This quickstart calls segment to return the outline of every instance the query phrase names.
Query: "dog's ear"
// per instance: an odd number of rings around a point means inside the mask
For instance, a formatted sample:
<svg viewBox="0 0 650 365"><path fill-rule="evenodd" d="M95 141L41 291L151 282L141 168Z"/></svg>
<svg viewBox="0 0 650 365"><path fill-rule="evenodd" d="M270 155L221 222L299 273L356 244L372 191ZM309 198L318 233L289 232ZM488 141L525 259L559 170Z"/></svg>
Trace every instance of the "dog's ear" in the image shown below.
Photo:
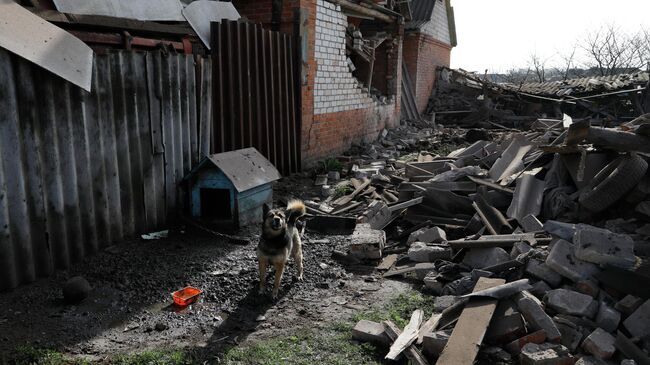
<svg viewBox="0 0 650 365"><path fill-rule="evenodd" d="M264 203L263 206L263 217L267 217L266 216L271 209L271 207L269 203Z"/></svg>

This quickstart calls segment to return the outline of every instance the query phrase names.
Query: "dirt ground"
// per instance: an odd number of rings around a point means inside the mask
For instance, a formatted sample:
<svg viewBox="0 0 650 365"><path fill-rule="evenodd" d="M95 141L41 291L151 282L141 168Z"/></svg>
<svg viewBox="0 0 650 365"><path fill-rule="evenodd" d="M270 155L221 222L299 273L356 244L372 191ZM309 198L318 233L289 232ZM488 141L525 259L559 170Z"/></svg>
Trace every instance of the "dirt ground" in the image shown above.
<svg viewBox="0 0 650 365"><path fill-rule="evenodd" d="M164 348L182 348L200 352L203 359L216 358L227 347L270 336L294 327L316 326L321 323L349 318L354 313L392 298L412 287L408 283L382 280L370 265L350 272L330 257L333 249L345 250L347 238L343 236L323 236L306 233L304 239L305 281L295 281L295 267L291 264L285 275L278 300L257 294L258 276L255 250L259 232L256 226L242 233L251 239L249 245L235 245L201 232L172 231L169 238L153 241L133 240L114 245L54 276L0 295L0 353L10 354L21 346L52 349L92 361L98 361L117 354ZM85 277L93 287L90 296L79 305L68 305L63 302L61 287L68 278L78 275ZM170 293L190 284L205 291L196 304L180 311L172 305ZM297 181L278 184L286 188ZM275 197L286 193L280 188ZM272 276L269 272L268 281L271 286ZM308 186L306 178L300 186Z"/></svg>

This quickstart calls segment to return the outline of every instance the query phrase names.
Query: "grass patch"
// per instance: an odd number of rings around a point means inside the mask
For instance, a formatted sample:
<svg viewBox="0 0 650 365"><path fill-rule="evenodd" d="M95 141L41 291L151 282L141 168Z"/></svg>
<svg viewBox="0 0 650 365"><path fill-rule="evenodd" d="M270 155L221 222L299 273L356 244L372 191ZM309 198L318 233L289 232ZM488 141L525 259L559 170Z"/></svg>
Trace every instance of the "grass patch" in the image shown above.
<svg viewBox="0 0 650 365"><path fill-rule="evenodd" d="M230 348L224 355L224 363L232 365L279 365L283 364L304 365L319 363L330 364L365 364L369 365L384 364L383 359L386 349L379 349L372 344L358 343L352 340L351 330L358 320L365 319L375 321L391 320L402 328L407 324L414 309L424 309L426 317L433 312L433 298L423 296L415 291L398 295L386 305L358 313L349 320L332 323L321 329L305 328L298 330L292 335L279 336L274 338L258 341L252 344Z"/></svg>
<svg viewBox="0 0 650 365"><path fill-rule="evenodd" d="M141 353L129 355L118 355L105 361L100 364L117 365L188 365L194 363L190 357L182 351L146 351ZM25 365L88 365L92 363L82 359L74 358L54 350L44 349L39 349L27 346L21 346L16 349L16 354L8 364ZM4 362L0 361L0 364Z"/></svg>
<svg viewBox="0 0 650 365"><path fill-rule="evenodd" d="M409 322L412 312L417 309L422 309L425 315L425 319L429 317L433 311L434 305L434 298L430 296L425 296L415 291L411 291L399 295L391 300L388 305L360 312L353 316L354 323L363 319L378 322L386 320L390 320L395 323L398 327L403 328Z"/></svg>

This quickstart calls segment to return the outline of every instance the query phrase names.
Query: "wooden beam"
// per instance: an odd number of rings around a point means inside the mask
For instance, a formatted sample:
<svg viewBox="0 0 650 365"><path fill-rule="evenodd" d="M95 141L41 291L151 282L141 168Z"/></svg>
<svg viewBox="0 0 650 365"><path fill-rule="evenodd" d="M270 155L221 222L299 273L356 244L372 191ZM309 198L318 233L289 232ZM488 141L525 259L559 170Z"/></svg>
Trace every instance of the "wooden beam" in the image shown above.
<svg viewBox="0 0 650 365"><path fill-rule="evenodd" d="M409 346L404 353L406 357L410 360L411 364L416 365L428 365L427 361L422 354L417 348L413 346ZM401 333L401 331L393 322L389 321L384 321L383 323L386 335L392 340L394 341L398 338Z"/></svg>
<svg viewBox="0 0 650 365"><path fill-rule="evenodd" d="M486 298L472 298L463 311L449 339L436 364L439 365L472 365L477 355L491 319L498 303L498 299ZM475 292L497 286L505 283L505 279L493 279L481 277L478 281L474 289Z"/></svg>
<svg viewBox="0 0 650 365"><path fill-rule="evenodd" d="M381 20L388 23L394 23L395 19L376 10L367 8L363 6L353 3L347 0L327 0L333 3L339 5L343 8L365 15L372 17L376 19Z"/></svg>
<svg viewBox="0 0 650 365"><path fill-rule="evenodd" d="M398 356L416 340L417 340L420 326L422 323L424 314L421 309L418 309L413 312L409 322L404 329L404 330L398 337L391 346L389 352L385 357L385 359L396 360Z"/></svg>

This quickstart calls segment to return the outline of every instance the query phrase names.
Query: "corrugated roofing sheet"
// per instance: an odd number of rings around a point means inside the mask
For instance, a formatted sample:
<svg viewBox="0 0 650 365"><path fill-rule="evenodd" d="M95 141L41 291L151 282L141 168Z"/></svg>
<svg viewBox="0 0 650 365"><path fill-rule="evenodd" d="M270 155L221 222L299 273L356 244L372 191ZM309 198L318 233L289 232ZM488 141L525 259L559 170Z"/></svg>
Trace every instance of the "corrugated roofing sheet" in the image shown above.
<svg viewBox="0 0 650 365"><path fill-rule="evenodd" d="M412 20L405 23L405 29L417 29L423 25L427 22L430 21L433 13L434 6L438 0L412 0L411 3Z"/></svg>
<svg viewBox="0 0 650 365"><path fill-rule="evenodd" d="M644 86L648 83L649 77L648 72L637 72L637 73L608 76L579 78L562 81L555 81L540 83L526 83L522 85L502 84L504 88L520 92L537 95L561 97L567 95L577 95L589 93L590 94L602 92L603 93L620 90L631 89L637 86Z"/></svg>

